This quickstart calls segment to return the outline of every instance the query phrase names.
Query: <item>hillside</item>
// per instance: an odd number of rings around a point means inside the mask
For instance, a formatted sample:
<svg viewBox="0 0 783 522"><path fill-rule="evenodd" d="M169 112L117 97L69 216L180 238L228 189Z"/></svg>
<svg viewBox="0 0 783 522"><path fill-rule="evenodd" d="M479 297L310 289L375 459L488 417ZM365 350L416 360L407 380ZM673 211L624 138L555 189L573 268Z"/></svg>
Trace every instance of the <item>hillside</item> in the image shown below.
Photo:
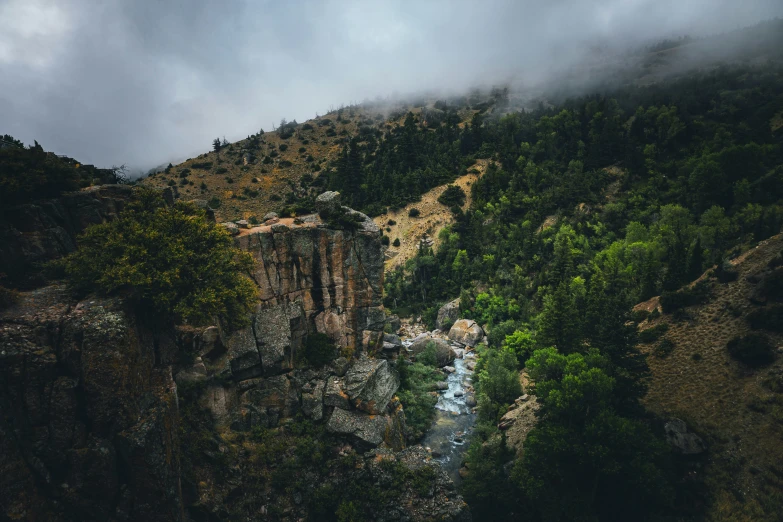
<svg viewBox="0 0 783 522"><path fill-rule="evenodd" d="M433 249L437 250L441 242L440 234L441 230L455 222L454 214L438 200L446 189L446 185L442 185L431 190L421 196L421 200L407 205L399 209L390 209L385 213L373 218L374 222L381 228L390 239L391 243L386 252L387 261L385 265L387 271L403 265L417 254L419 246L423 239L429 239ZM468 173L458 178L451 184L460 187L466 194L466 200L462 207L463 211L468 209L472 202L470 195L472 185L485 172L487 160L478 160ZM411 209L416 209L421 213L414 217L410 215ZM400 246L393 246L396 239L400 241Z"/></svg>
<svg viewBox="0 0 783 522"><path fill-rule="evenodd" d="M641 345L647 355L652 375L649 391L644 402L653 411L665 418L677 417L686 421L707 443L708 453L703 471L705 481L717 499L713 511L724 520L774 520L769 506L779 502L783 483L783 446L780 441L783 430L783 358L777 356L774 362L755 367L740 362L730 356L727 346L732 339L753 333L766 335L777 354L783 353L783 336L778 322L775 331L751 329L753 315L781 308L775 304L783 295L761 295L760 291L774 269L783 262L783 235L776 235L733 260L730 264L736 272L736 280L721 284L712 269L698 280L709 288L708 302L668 314L658 315L661 309L659 297L636 306L636 310L659 311L639 325L641 331L656 339Z"/></svg>
<svg viewBox="0 0 783 522"><path fill-rule="evenodd" d="M267 212L303 206L312 211L312 200L329 182L329 173L335 170L341 152L354 137L360 146L366 146L368 139L377 140L402 125L407 113L416 115L423 128L427 128L426 113L435 106L436 99L423 99L403 103L354 106L333 111L323 116L301 123L292 122L283 124L275 131L259 133L234 143L226 144L219 150L205 153L142 179L141 184L157 188L177 186L181 198L206 200L214 210L219 221L227 221L261 219ZM486 103L487 95L479 93L457 109L461 123L477 112L491 111L491 105ZM470 109L470 103L482 105L479 109Z"/></svg>

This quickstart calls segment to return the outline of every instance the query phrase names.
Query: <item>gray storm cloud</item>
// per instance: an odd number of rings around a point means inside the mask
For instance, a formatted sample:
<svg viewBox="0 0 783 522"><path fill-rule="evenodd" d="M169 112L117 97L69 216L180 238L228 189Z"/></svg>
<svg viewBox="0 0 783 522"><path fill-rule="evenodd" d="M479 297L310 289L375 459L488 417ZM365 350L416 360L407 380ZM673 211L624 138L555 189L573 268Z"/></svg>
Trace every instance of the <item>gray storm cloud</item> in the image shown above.
<svg viewBox="0 0 783 522"><path fill-rule="evenodd" d="M783 14L780 0L640 0L372 1L362 2L291 0L263 1L215 0L0 0L0 133L8 133L27 143L37 140L47 149L102 166L124 163L142 169L205 151L216 135L234 141L284 118L302 121L340 104L424 90L458 91L495 82L537 82L584 58L584 53L595 48L617 52L661 37L726 31Z"/></svg>

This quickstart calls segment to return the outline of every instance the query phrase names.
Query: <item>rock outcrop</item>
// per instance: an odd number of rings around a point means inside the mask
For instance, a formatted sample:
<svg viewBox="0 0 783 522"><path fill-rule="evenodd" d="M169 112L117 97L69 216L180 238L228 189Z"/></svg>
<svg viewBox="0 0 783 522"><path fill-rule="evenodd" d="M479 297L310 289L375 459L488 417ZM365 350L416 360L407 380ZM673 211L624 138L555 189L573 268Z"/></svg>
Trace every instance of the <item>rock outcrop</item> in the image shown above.
<svg viewBox="0 0 783 522"><path fill-rule="evenodd" d="M484 337L484 330L475 321L468 319L458 319L453 325L449 331L448 336L450 340L458 342L468 346L475 347Z"/></svg>
<svg viewBox="0 0 783 522"><path fill-rule="evenodd" d="M459 313L460 299L458 298L443 305L438 311L436 319L435 328L441 330L445 330L455 323L459 318Z"/></svg>
<svg viewBox="0 0 783 522"><path fill-rule="evenodd" d="M692 455L699 454L705 451L706 447L701 438L693 432L689 431L685 422L679 419L672 419L664 425L665 436L671 446L684 455Z"/></svg>
<svg viewBox="0 0 783 522"><path fill-rule="evenodd" d="M315 216L296 225L289 219L275 225L256 227L236 237L236 244L253 255L257 263L253 276L259 286L261 299L251 327L239 335L247 339L255 338L258 347L260 368L255 371L267 374L291 370L296 352L307 333L315 331L326 334L339 346L352 353L379 350L382 346L383 327L386 319L382 304L383 262L378 228L364 215L357 231L330 229Z"/></svg>

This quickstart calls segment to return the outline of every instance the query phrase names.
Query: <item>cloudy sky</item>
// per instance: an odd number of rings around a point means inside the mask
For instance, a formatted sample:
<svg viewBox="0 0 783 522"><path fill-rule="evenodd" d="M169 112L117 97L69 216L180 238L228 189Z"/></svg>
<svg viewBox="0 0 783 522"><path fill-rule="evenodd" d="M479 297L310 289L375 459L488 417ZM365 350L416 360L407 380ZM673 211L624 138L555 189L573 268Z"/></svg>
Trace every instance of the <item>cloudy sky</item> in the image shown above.
<svg viewBox="0 0 783 522"><path fill-rule="evenodd" d="M580 52L597 44L621 49L660 36L711 33L732 29L783 14L781 0L480 0L344 1L333 0L0 0L0 134L8 133L27 143L37 140L47 149L101 166L125 164L141 169L205 152L216 135L234 141L284 118L304 121L341 104L429 89L456 91L478 84L543 77L554 67L577 60Z"/></svg>

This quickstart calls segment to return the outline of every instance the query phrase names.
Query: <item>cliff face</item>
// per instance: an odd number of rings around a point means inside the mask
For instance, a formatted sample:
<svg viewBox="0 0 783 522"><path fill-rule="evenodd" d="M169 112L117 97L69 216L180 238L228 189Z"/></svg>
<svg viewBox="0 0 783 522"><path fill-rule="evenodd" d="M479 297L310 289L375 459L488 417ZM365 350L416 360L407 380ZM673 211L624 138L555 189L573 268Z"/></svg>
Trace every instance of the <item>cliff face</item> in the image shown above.
<svg viewBox="0 0 783 522"><path fill-rule="evenodd" d="M92 298L78 303L71 300L61 287L49 287L24 294L20 303L0 314L0 404L3 413L0 423L0 494L5 518L23 520L179 520L183 516L179 480L178 414L176 388L162 350L119 299Z"/></svg>
<svg viewBox="0 0 783 522"><path fill-rule="evenodd" d="M301 348L302 339L309 333L316 331L328 335L347 355L380 348L385 320L382 302L383 274L383 258L378 229L367 216L356 231L337 230L326 227L317 216L308 216L305 220L273 219L276 223L243 231L236 239L238 246L252 254L256 260L256 269L253 276L260 289L260 301L251 327L226 339L226 347L238 356L232 358L232 369L249 376L278 374L293 368L297 350ZM255 342L258 354L251 348Z"/></svg>

